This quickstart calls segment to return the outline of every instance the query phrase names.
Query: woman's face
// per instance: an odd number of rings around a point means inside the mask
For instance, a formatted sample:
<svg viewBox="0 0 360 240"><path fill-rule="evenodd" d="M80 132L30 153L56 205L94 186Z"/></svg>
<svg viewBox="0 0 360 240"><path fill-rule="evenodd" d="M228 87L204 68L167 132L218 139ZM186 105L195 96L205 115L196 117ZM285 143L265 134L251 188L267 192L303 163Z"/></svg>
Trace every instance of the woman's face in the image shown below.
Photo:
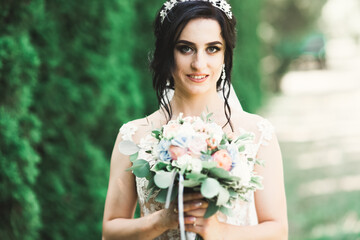
<svg viewBox="0 0 360 240"><path fill-rule="evenodd" d="M185 27L175 45L174 54L175 66L173 71L173 75L175 87L175 91L187 95L192 95L216 92L216 84L221 74L224 62L225 46L225 42L221 35L221 28L218 22L212 19L200 19L192 19Z"/></svg>

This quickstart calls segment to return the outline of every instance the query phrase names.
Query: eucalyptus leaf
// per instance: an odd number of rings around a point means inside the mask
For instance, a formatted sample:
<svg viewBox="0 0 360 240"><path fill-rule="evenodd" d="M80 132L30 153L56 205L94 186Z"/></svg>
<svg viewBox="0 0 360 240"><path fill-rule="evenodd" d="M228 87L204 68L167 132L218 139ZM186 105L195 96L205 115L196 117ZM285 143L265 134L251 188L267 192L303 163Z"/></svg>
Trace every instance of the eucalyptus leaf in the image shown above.
<svg viewBox="0 0 360 240"><path fill-rule="evenodd" d="M137 160L139 153L137 152L131 155L130 156L130 161L133 162L136 160Z"/></svg>
<svg viewBox="0 0 360 240"><path fill-rule="evenodd" d="M229 190L227 190L221 186L219 188L219 194L217 198L217 202L216 205L220 206L226 204L228 201L230 197L230 195L228 191Z"/></svg>
<svg viewBox="0 0 360 240"><path fill-rule="evenodd" d="M243 145L239 147L238 150L240 152L246 151L245 150L245 146Z"/></svg>
<svg viewBox="0 0 360 240"><path fill-rule="evenodd" d="M140 178L146 177L150 172L150 168L149 163L145 160L139 159L134 161L132 167L128 169L127 170L127 171L132 170L135 176L139 177Z"/></svg>
<svg viewBox="0 0 360 240"><path fill-rule="evenodd" d="M165 189L169 187L172 183L172 177L173 173L171 172L160 171L156 173L154 177L154 181L157 186L162 189Z"/></svg>
<svg viewBox="0 0 360 240"><path fill-rule="evenodd" d="M233 211L232 210L232 209L222 206L221 206L219 210L224 214L229 217L233 217L234 215Z"/></svg>
<svg viewBox="0 0 360 240"><path fill-rule="evenodd" d="M195 173L190 173L186 174L185 178L191 180L197 181L201 181L207 178L207 175L201 174L202 173L197 173L193 172Z"/></svg>
<svg viewBox="0 0 360 240"><path fill-rule="evenodd" d="M121 141L118 146L119 150L122 154L127 155L129 156L134 154L138 152L140 149L134 142L126 140L122 141Z"/></svg>
<svg viewBox="0 0 360 240"><path fill-rule="evenodd" d="M201 182L194 180L190 179L188 180L184 180L183 183L184 187L192 187L190 188L198 186L202 183Z"/></svg>
<svg viewBox="0 0 360 240"><path fill-rule="evenodd" d="M217 165L217 163L213 161L208 162L206 161L202 161L202 165L203 169L208 169L215 168Z"/></svg>
<svg viewBox="0 0 360 240"><path fill-rule="evenodd" d="M204 218L208 218L215 214L219 209L219 205L218 207L214 201L209 201L209 204L204 216Z"/></svg>
<svg viewBox="0 0 360 240"><path fill-rule="evenodd" d="M161 131L159 130L153 130L152 133L155 138L159 140L160 139Z"/></svg>
<svg viewBox="0 0 360 240"><path fill-rule="evenodd" d="M169 164L164 162L160 162L156 163L156 164L153 168L156 172L162 170L166 168Z"/></svg>
<svg viewBox="0 0 360 240"><path fill-rule="evenodd" d="M210 169L210 173L213 177L214 176L218 178L229 179L232 177L229 172L221 168L217 168L219 167Z"/></svg>
<svg viewBox="0 0 360 240"><path fill-rule="evenodd" d="M219 182L216 179L212 178L208 178L204 180L201 186L201 194L205 197L209 199L210 199L218 195L220 186Z"/></svg>
<svg viewBox="0 0 360 240"><path fill-rule="evenodd" d="M228 191L231 197L236 197L238 195L237 192L232 189L229 189Z"/></svg>
<svg viewBox="0 0 360 240"><path fill-rule="evenodd" d="M149 181L148 186L147 184L147 188L148 190L155 187L156 186L154 180L154 178L150 178Z"/></svg>
<svg viewBox="0 0 360 240"><path fill-rule="evenodd" d="M167 193L167 189L161 189L155 199L157 202L161 203L165 203L166 201Z"/></svg>
<svg viewBox="0 0 360 240"><path fill-rule="evenodd" d="M178 187L174 187L172 191L172 193L170 201L173 201L176 197L178 194Z"/></svg>
<svg viewBox="0 0 360 240"><path fill-rule="evenodd" d="M154 186L153 188L151 188L150 192L146 200L146 201L150 201L149 200L152 196L155 190Z"/></svg>

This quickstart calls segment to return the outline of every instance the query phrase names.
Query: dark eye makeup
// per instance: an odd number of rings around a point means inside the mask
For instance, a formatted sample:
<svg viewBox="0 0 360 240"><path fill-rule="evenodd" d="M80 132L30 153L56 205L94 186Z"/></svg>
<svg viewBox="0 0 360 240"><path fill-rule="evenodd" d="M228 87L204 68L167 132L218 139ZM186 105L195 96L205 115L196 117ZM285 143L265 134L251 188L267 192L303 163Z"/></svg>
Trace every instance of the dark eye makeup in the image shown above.
<svg viewBox="0 0 360 240"><path fill-rule="evenodd" d="M178 45L177 44L176 49L179 51L184 54L187 54L192 52L195 51L192 47L185 45ZM206 50L209 54L213 54L220 51L221 49L220 47L214 46L208 46Z"/></svg>

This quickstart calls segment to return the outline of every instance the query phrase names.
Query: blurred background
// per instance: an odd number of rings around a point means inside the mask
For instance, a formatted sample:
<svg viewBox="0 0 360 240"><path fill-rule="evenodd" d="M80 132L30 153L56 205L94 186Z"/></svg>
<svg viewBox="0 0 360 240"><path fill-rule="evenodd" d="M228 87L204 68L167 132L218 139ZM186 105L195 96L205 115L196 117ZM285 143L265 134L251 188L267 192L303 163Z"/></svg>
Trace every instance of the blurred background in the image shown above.
<svg viewBox="0 0 360 240"><path fill-rule="evenodd" d="M90 0L53 0L0 0L0 239L100 239L103 209L107 188L110 156L119 127L129 120L142 117L156 110L158 106L152 86L148 64L154 44L152 25L155 15L164 0L110 0L106 1ZM267 117L275 126L283 153L290 231L290 239L360 239L360 141L360 2L356 0L231 0L232 10L238 21L238 37L233 75L234 87L245 110Z"/></svg>

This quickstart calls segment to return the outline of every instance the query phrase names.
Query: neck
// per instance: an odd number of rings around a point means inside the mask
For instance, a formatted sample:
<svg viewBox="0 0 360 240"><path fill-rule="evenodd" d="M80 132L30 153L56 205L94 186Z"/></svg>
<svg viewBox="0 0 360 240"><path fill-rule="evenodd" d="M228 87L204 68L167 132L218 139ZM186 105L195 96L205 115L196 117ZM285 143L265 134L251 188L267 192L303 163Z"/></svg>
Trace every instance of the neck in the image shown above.
<svg viewBox="0 0 360 240"><path fill-rule="evenodd" d="M184 96L175 91L174 96L170 103L172 108L173 114L173 118L177 117L181 111L184 115L184 117L189 116L199 116L203 113L213 113L216 115L223 115L224 111L224 102L221 98L216 91L200 95Z"/></svg>

